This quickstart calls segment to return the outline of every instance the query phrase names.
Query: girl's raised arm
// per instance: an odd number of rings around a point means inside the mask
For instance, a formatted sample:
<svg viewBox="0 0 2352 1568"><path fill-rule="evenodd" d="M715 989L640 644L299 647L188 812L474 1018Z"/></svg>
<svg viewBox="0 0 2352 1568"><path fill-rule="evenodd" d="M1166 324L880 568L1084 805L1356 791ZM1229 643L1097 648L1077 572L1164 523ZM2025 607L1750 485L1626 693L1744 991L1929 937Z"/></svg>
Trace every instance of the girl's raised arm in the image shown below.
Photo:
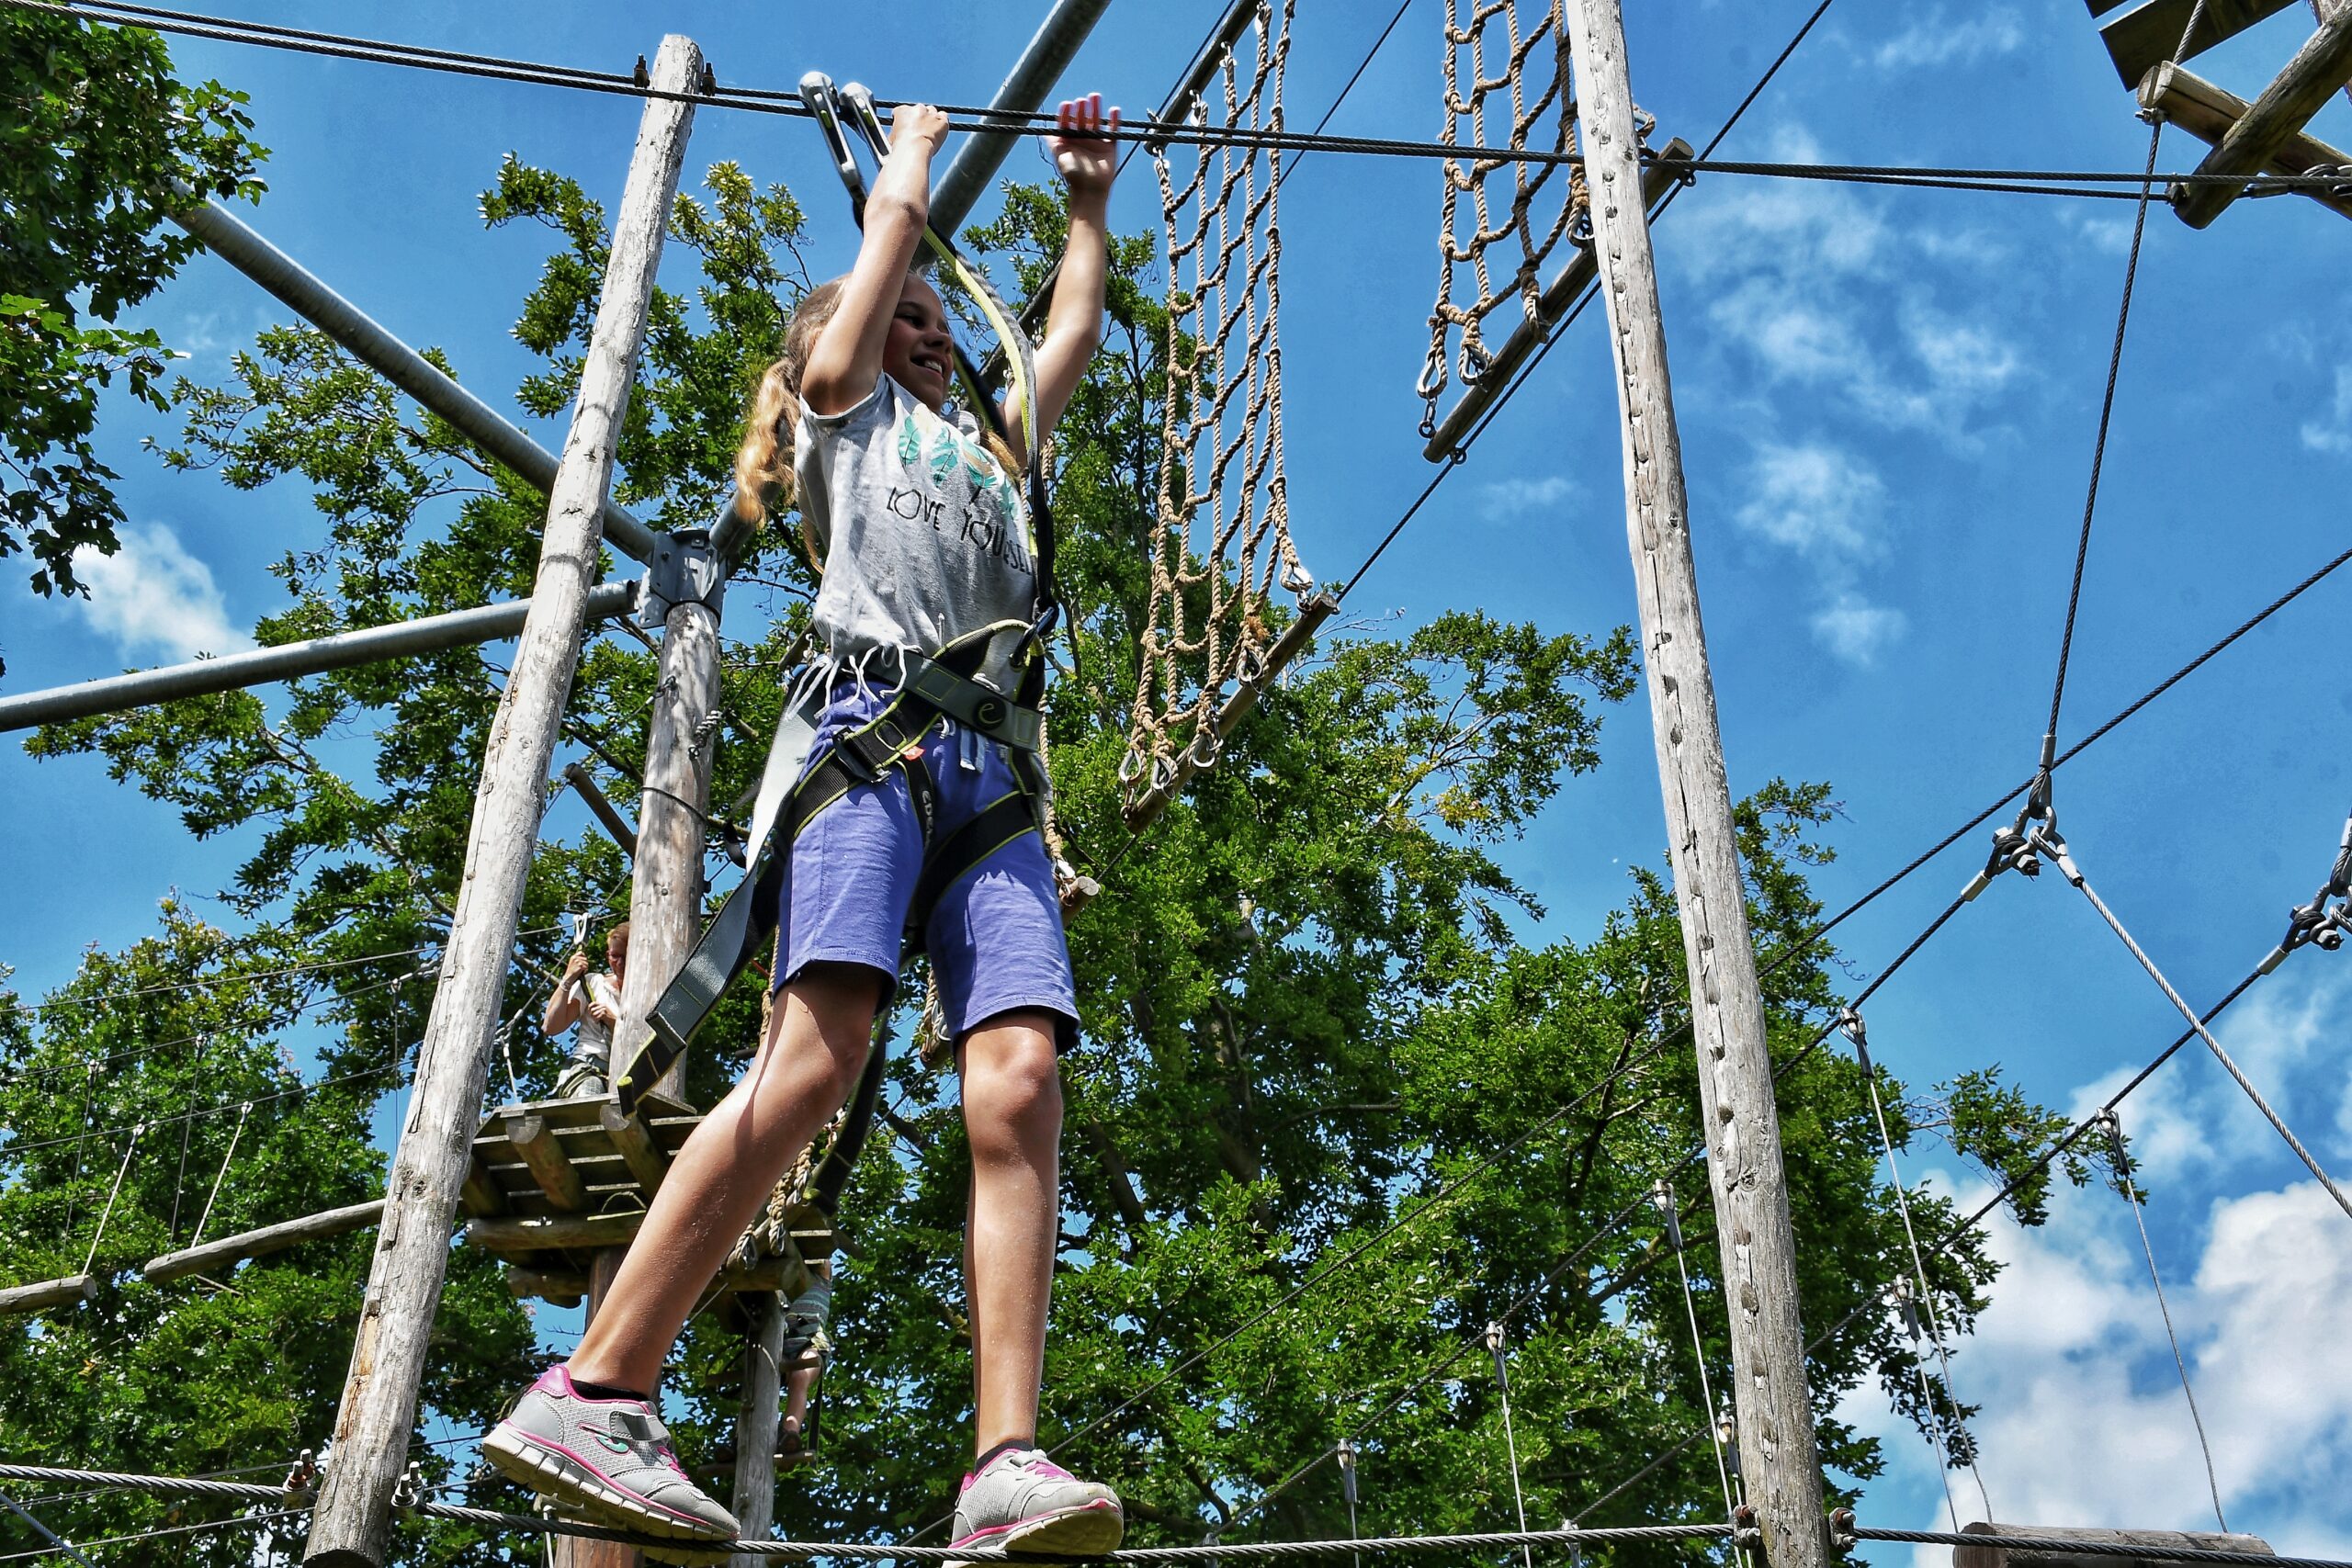
<svg viewBox="0 0 2352 1568"><path fill-rule="evenodd" d="M909 268L914 262L927 219L931 162L948 131L947 116L930 105L904 105L892 113L891 145L865 204L863 244L832 315L811 347L800 387L804 406L821 415L845 412L872 392L882 372L885 344Z"/></svg>
<svg viewBox="0 0 2352 1568"><path fill-rule="evenodd" d="M1117 143L1109 138L1119 127L1119 110L1114 107L1105 116L1100 93L1060 104L1057 131L1050 147L1069 192L1068 236L1045 334L1036 348L1037 426L1041 438L1053 429L1082 380L1102 337L1107 262L1107 204L1117 166ZM1022 414L1017 398L1007 398L1004 424L1018 449Z"/></svg>

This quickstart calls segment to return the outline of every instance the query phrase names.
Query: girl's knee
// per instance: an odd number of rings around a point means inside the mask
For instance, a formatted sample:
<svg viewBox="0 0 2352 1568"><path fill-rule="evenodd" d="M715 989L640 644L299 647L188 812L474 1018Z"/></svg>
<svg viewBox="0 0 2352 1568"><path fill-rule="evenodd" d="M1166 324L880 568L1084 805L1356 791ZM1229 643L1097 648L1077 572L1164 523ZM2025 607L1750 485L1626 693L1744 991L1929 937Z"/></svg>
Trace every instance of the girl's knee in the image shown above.
<svg viewBox="0 0 2352 1568"><path fill-rule="evenodd" d="M1024 1014L1019 1022L997 1021L967 1035L962 1054L965 1101L975 1141L985 1135L982 1122L1023 1124L1042 1117L1058 1122L1062 1105L1058 1055L1050 1028L1032 1023Z"/></svg>

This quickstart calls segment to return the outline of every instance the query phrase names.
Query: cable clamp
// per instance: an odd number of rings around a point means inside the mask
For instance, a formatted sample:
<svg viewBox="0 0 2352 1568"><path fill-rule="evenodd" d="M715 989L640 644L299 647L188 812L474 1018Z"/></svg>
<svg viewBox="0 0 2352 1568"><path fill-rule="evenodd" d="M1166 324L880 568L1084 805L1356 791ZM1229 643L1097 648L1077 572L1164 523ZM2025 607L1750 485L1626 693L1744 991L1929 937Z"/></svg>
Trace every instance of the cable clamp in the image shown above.
<svg viewBox="0 0 2352 1568"><path fill-rule="evenodd" d="M1841 1551L1850 1550L1859 1543L1855 1511L1848 1507L1831 1510L1829 1517L1830 1538L1833 1547Z"/></svg>
<svg viewBox="0 0 2352 1568"><path fill-rule="evenodd" d="M1922 1329L1916 1299L1909 1276L1898 1276L1894 1286L1894 1295L1906 1332L1916 1349L1922 1337Z"/></svg>
<svg viewBox="0 0 2352 1568"><path fill-rule="evenodd" d="M309 1495L320 1479L322 1468L311 1448L303 1448L299 1452L288 1470L281 1488L291 1501Z"/></svg>
<svg viewBox="0 0 2352 1568"><path fill-rule="evenodd" d="M1995 831L1991 852L1983 870L1962 889L1962 901L1973 902L2004 872L2014 870L2030 878L2040 875L2041 853L2052 844L2063 854L2064 840L2057 836L2052 785L2056 757L2055 735L2053 730L2042 736L2037 772L2028 790L2027 797L2012 823Z"/></svg>
<svg viewBox="0 0 2352 1568"><path fill-rule="evenodd" d="M2021 813L2019 822L1996 829L1991 852L1984 867L1966 886L1962 896L1963 902L1973 902L2001 874L2013 870L2029 878L2038 877L2042 867L2024 829L2024 818Z"/></svg>
<svg viewBox="0 0 2352 1568"><path fill-rule="evenodd" d="M2048 856L2068 883L2078 888L2084 886L2086 879L2073 860L2066 842L2057 831L2053 819L2034 827L2027 835L2027 847L2032 853Z"/></svg>
<svg viewBox="0 0 2352 1568"><path fill-rule="evenodd" d="M1734 1507L1731 1520L1732 1528L1731 1541L1736 1548L1753 1553L1761 1561L1765 1544L1764 1535L1752 1505L1742 1502Z"/></svg>
<svg viewBox="0 0 2352 1568"><path fill-rule="evenodd" d="M1654 1181L1648 1198L1652 1205L1657 1209L1662 1218L1669 1243L1679 1255L1684 1248L1684 1239L1679 1226L1676 1202L1671 1186L1661 1177Z"/></svg>
<svg viewBox="0 0 2352 1568"><path fill-rule="evenodd" d="M411 1461L393 1489L391 1503L396 1509L413 1510L424 1500L425 1488L421 1461Z"/></svg>

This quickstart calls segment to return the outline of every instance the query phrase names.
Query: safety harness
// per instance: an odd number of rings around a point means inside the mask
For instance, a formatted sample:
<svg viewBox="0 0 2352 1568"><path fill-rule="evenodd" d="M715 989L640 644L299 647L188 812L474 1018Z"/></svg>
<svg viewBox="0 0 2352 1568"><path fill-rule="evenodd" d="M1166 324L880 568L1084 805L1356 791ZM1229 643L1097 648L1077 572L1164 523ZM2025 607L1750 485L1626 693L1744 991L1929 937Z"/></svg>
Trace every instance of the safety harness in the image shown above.
<svg viewBox="0 0 2352 1568"><path fill-rule="evenodd" d="M1044 645L1060 614L1052 576L1053 534L1037 428L1034 351L1012 310L947 239L926 227L924 245L978 303L1005 347L1012 392L1021 405L1035 589L1030 619L983 627L933 653L903 651L901 679L880 713L834 738L810 761L827 686L818 686L786 708L763 773L751 830L747 876L727 898L647 1019L648 1030L612 1086L627 1115L683 1053L726 988L774 933L784 873L793 843L825 810L862 785L882 783L896 770L907 782L924 839L923 863L901 941L904 954L920 953L930 915L942 896L999 850L1029 832L1045 833L1050 787L1042 763ZM950 722L1001 745L1019 785L943 839L936 831L935 785L920 758ZM820 73L803 78L802 94L827 136L862 224L865 185L843 129L854 124L879 158L888 145L870 96L854 83L837 90ZM998 637L1017 637L1011 661L1018 672L1017 694L1009 697L974 678ZM1004 437L1000 412L959 344L955 355L966 394L994 433Z"/></svg>

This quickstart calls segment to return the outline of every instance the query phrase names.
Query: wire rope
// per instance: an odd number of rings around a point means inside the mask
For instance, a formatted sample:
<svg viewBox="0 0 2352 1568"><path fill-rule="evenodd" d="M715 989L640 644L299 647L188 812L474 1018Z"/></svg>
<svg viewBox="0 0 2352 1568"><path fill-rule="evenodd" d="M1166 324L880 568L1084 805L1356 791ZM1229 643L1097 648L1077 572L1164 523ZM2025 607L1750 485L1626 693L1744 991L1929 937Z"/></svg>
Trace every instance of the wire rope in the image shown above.
<svg viewBox="0 0 2352 1568"><path fill-rule="evenodd" d="M1944 1328L1920 1249L1906 1183L1902 1175L1873 1066L1869 1055L1866 1026L1857 1008L1848 1008L1838 1021L1853 1044L1871 1100L1873 1119L1894 1191L1917 1287L1918 1305L1924 1307L1954 1428L1968 1444L1965 1457L1988 1521L1995 1515L1972 1442L1961 1428L1962 1406L1953 1380ZM1961 1528L1950 1489L1948 1458L1942 1478L1954 1529ZM1932 1420L1928 1430L1942 1458L1945 1447ZM1915 1320L1912 1336L1916 1348L1917 1336ZM1919 1370L1924 1386L1925 1371L1922 1365Z"/></svg>
<svg viewBox="0 0 2352 1568"><path fill-rule="evenodd" d="M2062 840L2045 838L2056 849L2061 869L2068 881L2086 896L2098 914L2208 1047L2242 1090L2348 1218L2352 1218L2352 1198L2335 1182L2220 1043L2087 881L2074 856Z"/></svg>
<svg viewBox="0 0 2352 1568"><path fill-rule="evenodd" d="M634 97L691 102L699 106L802 118L809 113L795 93L709 84L700 91L671 92L613 73L377 40L260 27L235 19L119 4L117 0L0 0L0 6L230 42L411 68ZM1143 119L1124 125L1109 139L1141 143L1178 143L1437 159L1472 157L1540 164L1577 164L1579 154L1530 148L1476 147L1399 139L1199 127L1185 122ZM1958 168L1675 160L1678 171L1909 185L1961 182L1959 189L1996 181L2029 181L2036 184L2139 184L2146 175L2109 171ZM954 130L1045 130L1055 122L1051 114L966 105L939 105ZM2266 175L2256 179L2188 171L2156 177L2176 184L2234 184L2267 190L2334 191L2345 183L2336 175ZM876 98L879 107L900 107L903 100Z"/></svg>
<svg viewBox="0 0 2352 1568"><path fill-rule="evenodd" d="M46 1555L52 1551L64 1553L87 1568L96 1568L90 1559L5 1491L0 1491L0 1501L52 1545L41 1554Z"/></svg>
<svg viewBox="0 0 2352 1568"><path fill-rule="evenodd" d="M2225 1535L2228 1531L2210 1442L2194 1394L2185 1359L2165 1293L2122 1133L2120 1116L2112 1110L2102 1112L2120 1187L2129 1201L2173 1357L2202 1456L2218 1529Z"/></svg>
<svg viewBox="0 0 2352 1568"><path fill-rule="evenodd" d="M1652 1201L1661 1212L1677 1267L1701 1391L1705 1427L1710 1434L1727 1520L1736 1517L1736 1506L1708 1369L1705 1345L1696 1314L1695 1300L1688 1270L1684 1237L1671 1182L1661 1177L1655 1185Z"/></svg>
<svg viewBox="0 0 2352 1568"><path fill-rule="evenodd" d="M1312 134L1320 135L1343 105L1385 44L1388 39L1411 6L1414 0L1401 0L1395 12L1356 67L1347 82L1318 120ZM1279 190L1304 158L1303 154L1284 166L1275 179L1275 188Z"/></svg>

